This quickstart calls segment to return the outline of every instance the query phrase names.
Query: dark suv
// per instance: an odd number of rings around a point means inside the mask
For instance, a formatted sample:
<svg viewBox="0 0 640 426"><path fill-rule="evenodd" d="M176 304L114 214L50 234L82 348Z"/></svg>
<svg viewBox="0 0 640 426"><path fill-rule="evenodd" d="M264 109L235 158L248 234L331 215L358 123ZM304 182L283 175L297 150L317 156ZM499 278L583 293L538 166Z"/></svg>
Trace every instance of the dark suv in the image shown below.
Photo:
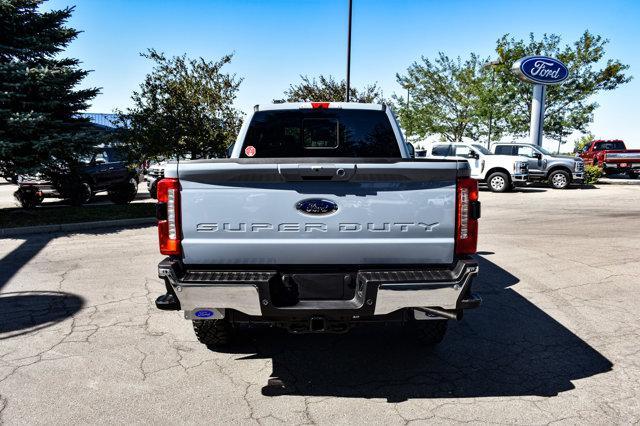
<svg viewBox="0 0 640 426"><path fill-rule="evenodd" d="M45 197L68 199L72 204L77 205L88 203L97 192L107 191L111 201L117 204L125 204L131 202L137 194L140 172L139 168L129 166L119 154L116 148L110 147L101 148L90 158L85 161L77 176L63 173L55 176L49 181L45 181L36 176L19 176L18 180L19 188L14 195L24 208L34 207L42 202Z"/></svg>

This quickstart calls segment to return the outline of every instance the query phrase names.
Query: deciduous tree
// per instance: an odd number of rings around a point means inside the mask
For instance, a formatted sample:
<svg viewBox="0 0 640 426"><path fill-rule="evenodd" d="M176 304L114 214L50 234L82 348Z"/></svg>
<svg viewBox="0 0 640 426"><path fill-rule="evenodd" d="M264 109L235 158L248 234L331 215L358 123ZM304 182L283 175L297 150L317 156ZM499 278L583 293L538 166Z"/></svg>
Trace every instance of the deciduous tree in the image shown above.
<svg viewBox="0 0 640 426"><path fill-rule="evenodd" d="M345 101L346 87L346 81L344 80L338 82L331 76L326 77L321 74L317 79L302 75L300 83L291 85L285 90L283 99L275 100L273 102L303 102L318 101L341 102ZM370 85L364 86L361 90L350 86L350 101L367 103L378 102L385 102L380 89L375 83Z"/></svg>
<svg viewBox="0 0 640 426"><path fill-rule="evenodd" d="M574 142L574 152L580 152L588 143L592 142L595 138L594 134L589 133L585 135L584 135L576 140Z"/></svg>
<svg viewBox="0 0 640 426"><path fill-rule="evenodd" d="M477 140L486 140L489 120L492 122L492 140L506 134L518 137L528 134L530 125L531 85L518 80L511 70L512 65L517 59L532 55L545 55L557 58L566 64L569 70L569 77L563 84L547 87L544 136L563 143L573 131L586 132L598 105L592 98L595 94L616 89L632 79L625 72L630 67L615 59L607 59L605 49L609 41L586 30L579 39L571 44L563 45L560 36L544 34L538 41L532 33L527 40L519 40L506 35L498 39L496 47L497 63L490 67L483 66L487 62L474 53L467 60L453 59L442 53L432 60L424 57L410 66L405 75L397 74L397 82L411 94L408 105L403 95L394 97L402 126L409 136L423 137L437 135L446 140L458 141L465 137Z"/></svg>
<svg viewBox="0 0 640 426"><path fill-rule="evenodd" d="M489 118L493 110L492 136L497 137L503 130L504 121L497 111L501 109L500 92L492 85L491 70L483 66L487 62L473 53L466 61L459 58L453 59L441 52L434 60L425 57L409 66L405 75L397 74L397 80L400 85L409 91L409 103L400 95L394 96L396 107L401 124L409 136L425 137L433 135L440 135L442 139L449 141L461 141L465 137L477 140L487 133Z"/></svg>
<svg viewBox="0 0 640 426"><path fill-rule="evenodd" d="M223 72L223 67L231 62L233 55L226 55L215 62L201 58L190 60L186 55L169 57L151 48L141 56L154 62L154 68L146 77L139 90L134 92L132 96L133 106L126 111L119 113L120 121L124 128L123 135L128 144L140 157L151 158L183 157L200 158L220 157L225 155L226 148L233 142L241 124L242 115L233 105L242 79L233 74Z"/></svg>
<svg viewBox="0 0 640 426"><path fill-rule="evenodd" d="M498 40L496 50L500 64L496 68L499 86L505 93L509 108L505 109L505 117L511 133L515 135L524 135L528 133L530 122L531 85L519 81L510 70L512 64L519 58L532 55L544 55L560 59L569 68L569 78L560 85L547 86L545 106L544 136L558 141L565 140L573 131L587 132L589 124L593 121L593 113L599 105L593 99L593 95L606 91L611 91L630 81L631 77L624 73L630 67L616 59L606 58L606 47L608 40L586 30L579 39L572 43L563 45L561 37L554 34L545 34L538 40L532 33L527 40L521 40L505 35Z"/></svg>

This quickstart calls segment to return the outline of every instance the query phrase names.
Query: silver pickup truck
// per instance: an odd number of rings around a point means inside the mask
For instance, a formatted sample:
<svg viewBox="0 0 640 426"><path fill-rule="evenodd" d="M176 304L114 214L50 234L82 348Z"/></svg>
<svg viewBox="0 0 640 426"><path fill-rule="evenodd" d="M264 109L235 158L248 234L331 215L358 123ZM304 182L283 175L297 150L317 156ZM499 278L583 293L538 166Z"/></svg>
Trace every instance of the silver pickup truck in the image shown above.
<svg viewBox="0 0 640 426"><path fill-rule="evenodd" d="M529 175L528 176L529 181L547 181L552 188L557 189L567 189L571 183L581 183L584 179L584 162L580 157L555 155L545 150L543 147L532 144L524 143L498 143L493 145L493 152L498 155L507 156L511 156L520 158L524 157L527 159Z"/></svg>
<svg viewBox="0 0 640 426"><path fill-rule="evenodd" d="M392 112L384 104L320 103L262 104L246 119L229 159L182 161L165 166L165 176L158 184L158 228L161 253L169 256L160 263L157 271L166 284L166 293L158 298L155 305L162 310L181 310L193 324L198 340L212 348L228 344L245 326L262 324L283 327L294 333L317 332L345 332L358 322L391 322L411 326L426 345L440 343L446 331L447 320L460 319L464 309L480 306L481 298L471 291L472 279L478 274L478 265L470 255L475 254L480 206L476 181L471 178L468 162L456 160L414 160Z"/></svg>

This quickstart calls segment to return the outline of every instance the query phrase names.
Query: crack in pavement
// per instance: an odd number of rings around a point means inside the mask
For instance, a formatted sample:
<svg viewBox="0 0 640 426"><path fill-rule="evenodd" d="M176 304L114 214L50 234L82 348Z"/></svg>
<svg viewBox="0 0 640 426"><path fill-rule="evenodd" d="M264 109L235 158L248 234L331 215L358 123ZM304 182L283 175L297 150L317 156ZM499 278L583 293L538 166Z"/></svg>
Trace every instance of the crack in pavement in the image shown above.
<svg viewBox="0 0 640 426"><path fill-rule="evenodd" d="M0 425L4 424L3 417L3 413L7 407L8 405L8 398L4 397L0 394Z"/></svg>

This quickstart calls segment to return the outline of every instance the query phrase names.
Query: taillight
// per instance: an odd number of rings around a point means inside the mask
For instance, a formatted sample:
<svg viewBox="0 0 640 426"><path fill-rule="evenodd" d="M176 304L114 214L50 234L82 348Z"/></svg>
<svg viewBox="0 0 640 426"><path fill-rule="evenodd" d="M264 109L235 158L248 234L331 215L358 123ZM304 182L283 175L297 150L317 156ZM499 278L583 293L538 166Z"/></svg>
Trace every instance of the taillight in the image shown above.
<svg viewBox="0 0 640 426"><path fill-rule="evenodd" d="M478 185L476 179L466 178L459 178L457 181L457 206L456 224L455 247L455 254L460 255L474 254L477 248L478 228L478 220L480 216L480 203L478 200Z"/></svg>
<svg viewBox="0 0 640 426"><path fill-rule="evenodd" d="M178 179L170 178L164 178L159 181L157 185L157 197L158 203L157 207L158 229L160 252L166 255L181 255L181 247L180 242L181 238L180 219L180 185Z"/></svg>

